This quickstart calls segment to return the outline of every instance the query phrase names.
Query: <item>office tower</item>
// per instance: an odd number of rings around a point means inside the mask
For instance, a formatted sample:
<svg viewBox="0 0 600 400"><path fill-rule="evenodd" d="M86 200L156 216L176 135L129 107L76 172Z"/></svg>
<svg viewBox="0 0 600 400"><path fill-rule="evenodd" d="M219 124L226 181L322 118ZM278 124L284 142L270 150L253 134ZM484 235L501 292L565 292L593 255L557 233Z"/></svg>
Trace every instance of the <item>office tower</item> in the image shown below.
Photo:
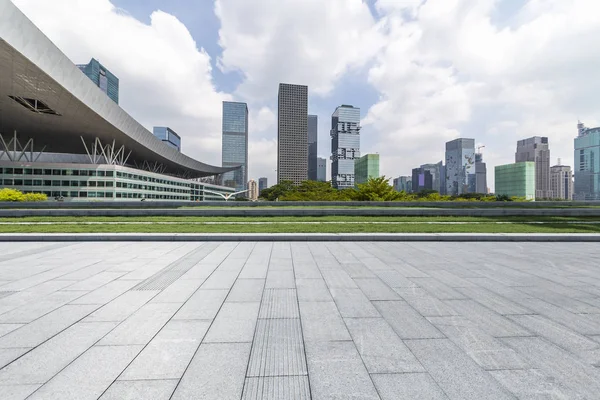
<svg viewBox="0 0 600 400"><path fill-rule="evenodd" d="M446 143L446 151L445 153L446 163L445 167L446 171L446 194L451 195L460 195L466 193L474 193L476 188L475 179L475 143L474 139L459 138Z"/></svg>
<svg viewBox="0 0 600 400"><path fill-rule="evenodd" d="M412 170L412 192L417 193L423 190L433 190L433 176L430 170L424 169L421 167Z"/></svg>
<svg viewBox="0 0 600 400"><path fill-rule="evenodd" d="M475 193L480 193L487 194L487 169L486 164L483 160L483 153L475 153L475 166L476 184Z"/></svg>
<svg viewBox="0 0 600 400"><path fill-rule="evenodd" d="M578 136L574 141L574 165L575 163L574 172L575 179L574 186L574 199L579 200L600 200L600 127L592 128L586 128L584 124L580 122L578 125Z"/></svg>
<svg viewBox="0 0 600 400"><path fill-rule="evenodd" d="M259 177L258 185L259 195L261 194L264 189L268 188L268 181L266 177L261 177L260 179Z"/></svg>
<svg viewBox="0 0 600 400"><path fill-rule="evenodd" d="M317 160L317 181L324 182L328 181L327 180L326 175L326 169L327 159L325 158L318 157Z"/></svg>
<svg viewBox="0 0 600 400"><path fill-rule="evenodd" d="M248 109L246 103L224 101L222 107L222 167L229 167L241 165L241 168L224 174L223 179L224 186L234 187L238 191L245 190L248 180Z"/></svg>
<svg viewBox="0 0 600 400"><path fill-rule="evenodd" d="M251 180L247 182L248 190L247 195L248 199L255 201L258 199L259 191L258 185L256 181L255 180Z"/></svg>
<svg viewBox="0 0 600 400"><path fill-rule="evenodd" d="M92 82L108 95L108 97L118 104L119 100L119 79L114 75L95 59L93 57L88 64L81 64L77 66Z"/></svg>
<svg viewBox="0 0 600 400"><path fill-rule="evenodd" d="M511 197L522 197L532 201L535 197L535 172L536 174L535 162L519 162L511 164L495 166L495 195L503 195Z"/></svg>
<svg viewBox="0 0 600 400"><path fill-rule="evenodd" d="M318 148L317 144L318 140L318 115L308 115L307 125L308 155L308 179L314 181L318 181L317 172L317 154Z"/></svg>
<svg viewBox="0 0 600 400"><path fill-rule="evenodd" d="M181 151L181 139L178 134L168 127L153 127L153 133L155 137L162 141L169 146Z"/></svg>
<svg viewBox="0 0 600 400"><path fill-rule="evenodd" d="M367 182L371 178L379 178L379 161L380 159L379 154L366 154L356 160L355 165L355 185L361 184Z"/></svg>
<svg viewBox="0 0 600 400"><path fill-rule="evenodd" d="M559 158L558 164L550 168L550 187L553 199L572 200L573 198L573 174L570 166L561 165L561 161Z"/></svg>
<svg viewBox="0 0 600 400"><path fill-rule="evenodd" d="M410 176L401 176L393 179L393 186L395 191L399 192L412 193L412 177Z"/></svg>
<svg viewBox="0 0 600 400"><path fill-rule="evenodd" d="M307 86L280 83L278 97L278 155L277 182L280 183L285 180L292 181L296 186L308 179L308 134L307 132L308 90Z"/></svg>
<svg viewBox="0 0 600 400"><path fill-rule="evenodd" d="M438 191L442 195L445 191L445 169L442 161L435 164L424 164L420 166L421 171L429 171L431 175L432 183L427 189L434 190Z"/></svg>
<svg viewBox="0 0 600 400"><path fill-rule="evenodd" d="M535 162L535 199L551 198L552 194L550 190L550 154L548 142L548 138L536 136L526 139L517 141L517 150L515 156L515 162Z"/></svg>
<svg viewBox="0 0 600 400"><path fill-rule="evenodd" d="M349 105L338 106L332 115L332 121L330 134L331 138L331 158L332 162L331 171L332 187L340 189L355 187L355 162L360 158L360 109Z"/></svg>

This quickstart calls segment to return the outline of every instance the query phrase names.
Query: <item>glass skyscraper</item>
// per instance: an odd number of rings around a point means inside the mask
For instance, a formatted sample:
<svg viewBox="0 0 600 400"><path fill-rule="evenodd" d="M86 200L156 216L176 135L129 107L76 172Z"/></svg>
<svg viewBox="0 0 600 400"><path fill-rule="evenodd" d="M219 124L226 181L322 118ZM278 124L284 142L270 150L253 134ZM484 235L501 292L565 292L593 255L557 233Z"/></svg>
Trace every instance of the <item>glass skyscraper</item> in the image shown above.
<svg viewBox="0 0 600 400"><path fill-rule="evenodd" d="M331 170L332 185L334 188L341 189L354 187L355 183L355 163L360 157L360 109L351 105L342 105L337 107L332 116L332 122L330 134L331 138L331 157L332 163Z"/></svg>
<svg viewBox="0 0 600 400"><path fill-rule="evenodd" d="M308 113L308 86L280 83L278 97L278 155L277 178L278 184L285 180L292 181L296 186L308 179L308 138L307 133Z"/></svg>
<svg viewBox="0 0 600 400"><path fill-rule="evenodd" d="M308 115L307 127L308 139L308 179L314 181L318 181L317 166L317 156L318 148L317 144L318 140L318 115Z"/></svg>
<svg viewBox="0 0 600 400"><path fill-rule="evenodd" d="M154 136L161 140L164 143L180 151L181 151L181 139L179 135L171 129L167 127L154 127L153 132Z"/></svg>
<svg viewBox="0 0 600 400"><path fill-rule="evenodd" d="M259 179L258 184L259 196L264 189L268 188L268 181L267 177L262 177L260 178Z"/></svg>
<svg viewBox="0 0 600 400"><path fill-rule="evenodd" d="M317 160L317 181L324 182L326 182L326 171L327 159L325 158L318 157Z"/></svg>
<svg viewBox="0 0 600 400"><path fill-rule="evenodd" d="M578 136L574 141L574 173L575 177L574 188L574 200L600 200L600 127L592 128L586 128L583 123L578 123Z"/></svg>
<svg viewBox="0 0 600 400"><path fill-rule="evenodd" d="M476 189L475 158L475 143L474 139L459 138L446 143L446 150L445 154L446 162L445 169L446 177L446 195L459 195L467 193L474 193Z"/></svg>
<svg viewBox="0 0 600 400"><path fill-rule="evenodd" d="M362 183L366 183L370 178L375 178L379 177L379 154L367 154L355 160L355 184L357 185Z"/></svg>
<svg viewBox="0 0 600 400"><path fill-rule="evenodd" d="M116 103L118 104L119 100L119 79L114 75L95 59L93 57L88 64L76 65L79 69Z"/></svg>
<svg viewBox="0 0 600 400"><path fill-rule="evenodd" d="M223 184L226 186L235 187L237 192L247 188L248 176L248 108L246 103L224 101L222 113L222 167L242 166L237 170L228 172L223 175Z"/></svg>
<svg viewBox="0 0 600 400"><path fill-rule="evenodd" d="M534 162L519 162L511 164L495 166L495 195L505 195L511 197L522 197L528 200L533 200L535 197L535 180L536 168Z"/></svg>

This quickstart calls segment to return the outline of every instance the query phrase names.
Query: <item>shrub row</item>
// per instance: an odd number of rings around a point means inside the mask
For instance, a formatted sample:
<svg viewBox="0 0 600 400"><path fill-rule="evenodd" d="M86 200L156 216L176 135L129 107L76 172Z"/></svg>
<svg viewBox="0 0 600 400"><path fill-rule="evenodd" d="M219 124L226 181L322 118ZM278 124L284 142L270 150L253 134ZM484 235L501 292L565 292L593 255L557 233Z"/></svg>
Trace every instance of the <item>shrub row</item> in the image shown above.
<svg viewBox="0 0 600 400"><path fill-rule="evenodd" d="M38 202L47 200L47 195L40 193L24 193L15 189L5 188L0 190L0 202Z"/></svg>

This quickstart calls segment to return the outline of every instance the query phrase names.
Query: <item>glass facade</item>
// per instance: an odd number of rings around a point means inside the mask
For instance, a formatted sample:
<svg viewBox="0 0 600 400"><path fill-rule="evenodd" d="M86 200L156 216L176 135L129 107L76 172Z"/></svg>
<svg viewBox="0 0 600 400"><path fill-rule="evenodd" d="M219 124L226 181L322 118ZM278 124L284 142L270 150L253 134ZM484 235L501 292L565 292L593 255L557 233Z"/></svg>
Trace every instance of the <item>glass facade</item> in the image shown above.
<svg viewBox="0 0 600 400"><path fill-rule="evenodd" d="M475 164L475 143L474 139L466 139L460 138L446 143L446 150L445 155L446 161L445 170L446 194L451 195L460 195L466 193L474 193L476 189Z"/></svg>
<svg viewBox="0 0 600 400"><path fill-rule="evenodd" d="M308 115L307 127L308 139L308 180L318 181L317 172L318 133L318 115Z"/></svg>
<svg viewBox="0 0 600 400"><path fill-rule="evenodd" d="M500 195L523 197L529 200L535 200L535 162L519 162L517 163L498 166L495 167L495 194Z"/></svg>
<svg viewBox="0 0 600 400"><path fill-rule="evenodd" d="M246 103L234 102L223 102L222 117L222 167L231 167L241 165L240 169L234 171L228 172L223 175L223 185L232 187L239 191L247 189L248 175L248 109Z"/></svg>
<svg viewBox="0 0 600 400"><path fill-rule="evenodd" d="M366 154L366 155L356 160L355 165L355 183L356 185L367 182L369 178L375 178L379 177L379 154Z"/></svg>
<svg viewBox="0 0 600 400"><path fill-rule="evenodd" d="M268 181L266 177L262 177L260 178L259 179L258 184L259 196L263 189L269 188L268 187Z"/></svg>
<svg viewBox="0 0 600 400"><path fill-rule="evenodd" d="M411 193L412 191L412 177L410 176L401 176L393 179L393 186L395 191L400 192Z"/></svg>
<svg viewBox="0 0 600 400"><path fill-rule="evenodd" d="M119 100L119 79L114 75L95 59L92 58L88 64L78 65L77 66L84 74L116 103L118 104Z"/></svg>
<svg viewBox="0 0 600 400"><path fill-rule="evenodd" d="M332 116L332 121L330 134L331 138L331 159L332 161L331 170L332 187L339 189L354 187L356 183L355 174L355 164L360 157L360 108L354 107L350 105L342 105L337 107Z"/></svg>
<svg viewBox="0 0 600 400"><path fill-rule="evenodd" d="M154 127L153 132L154 136L162 141L169 146L181 151L181 140L180 136L171 129L167 127Z"/></svg>
<svg viewBox="0 0 600 400"><path fill-rule="evenodd" d="M574 173L575 177L574 186L574 194L573 196L575 200L600 200L600 127L594 128L586 128L580 123L579 135L574 141L574 146L575 150L574 157Z"/></svg>

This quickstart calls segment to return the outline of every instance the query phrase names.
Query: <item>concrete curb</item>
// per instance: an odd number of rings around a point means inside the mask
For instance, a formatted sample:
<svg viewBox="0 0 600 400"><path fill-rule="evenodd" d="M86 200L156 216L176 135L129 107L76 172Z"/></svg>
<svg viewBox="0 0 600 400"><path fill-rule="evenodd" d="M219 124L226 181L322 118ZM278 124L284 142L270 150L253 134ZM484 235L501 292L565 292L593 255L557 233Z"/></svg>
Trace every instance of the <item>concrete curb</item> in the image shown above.
<svg viewBox="0 0 600 400"><path fill-rule="evenodd" d="M0 234L0 242L94 242L117 241L145 242L152 241L160 242L173 241L214 241L223 242L227 241L244 242L273 242L277 241L296 242L320 242L335 241L388 242L600 242L600 234L468 234L432 234L422 233L408 234L404 233L396 234L363 233L351 234L296 234L292 233L270 234L259 233L255 234L167 234L160 233L156 234L119 233L109 234L96 233L52 234L9 234Z"/></svg>

